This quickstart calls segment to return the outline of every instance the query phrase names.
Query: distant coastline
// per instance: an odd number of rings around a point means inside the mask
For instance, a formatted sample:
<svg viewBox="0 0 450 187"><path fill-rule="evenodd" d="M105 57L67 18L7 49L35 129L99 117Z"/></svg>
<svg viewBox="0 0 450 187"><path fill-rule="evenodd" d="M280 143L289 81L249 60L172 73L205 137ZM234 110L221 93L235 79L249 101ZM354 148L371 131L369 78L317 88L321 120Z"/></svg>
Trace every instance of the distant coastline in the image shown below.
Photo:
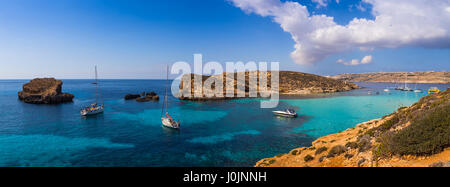
<svg viewBox="0 0 450 187"><path fill-rule="evenodd" d="M446 84L450 84L450 72L446 71L432 71L428 72L385 72L363 73L350 73L342 74L329 77L334 79L339 80L354 82L368 82L391 83L427 83Z"/></svg>

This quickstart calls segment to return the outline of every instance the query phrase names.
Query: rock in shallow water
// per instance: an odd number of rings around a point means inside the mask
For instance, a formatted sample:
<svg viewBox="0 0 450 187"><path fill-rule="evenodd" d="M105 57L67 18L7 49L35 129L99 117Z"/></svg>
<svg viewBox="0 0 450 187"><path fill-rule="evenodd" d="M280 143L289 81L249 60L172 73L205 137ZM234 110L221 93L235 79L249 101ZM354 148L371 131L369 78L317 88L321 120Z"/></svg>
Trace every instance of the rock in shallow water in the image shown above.
<svg viewBox="0 0 450 187"><path fill-rule="evenodd" d="M68 93L62 93L62 86L63 82L61 80L57 80L53 78L38 78L30 81L30 82L23 85L23 89L20 93L19 91L18 94L19 99L27 103L36 104L58 104L68 102L72 102L75 95Z"/></svg>

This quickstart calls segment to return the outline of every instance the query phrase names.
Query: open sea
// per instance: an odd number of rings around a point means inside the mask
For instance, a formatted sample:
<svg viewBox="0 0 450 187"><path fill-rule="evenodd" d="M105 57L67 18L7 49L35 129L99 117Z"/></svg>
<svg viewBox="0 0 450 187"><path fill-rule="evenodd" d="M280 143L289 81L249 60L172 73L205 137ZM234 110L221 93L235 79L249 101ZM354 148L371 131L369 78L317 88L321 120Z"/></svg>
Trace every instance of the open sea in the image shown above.
<svg viewBox="0 0 450 187"><path fill-rule="evenodd" d="M308 146L318 137L348 129L359 123L381 117L394 111L401 106L409 106L427 94L426 90L431 86L436 86L443 90L447 89L450 85L444 84L417 84L417 88L425 89L423 93L404 92L398 91L382 92L387 87L395 87L397 84L377 83L357 83L366 88L348 92L328 94L321 94L305 97L290 97L281 99L278 109L293 108L299 113L299 117L294 119L279 118L272 115L272 109L260 109L260 99L247 99L207 102L180 101L173 97L169 97L169 111L174 118L181 121L182 128L178 131L162 127L160 121L162 101L165 88L165 80L100 80L100 87L105 106L105 113L97 116L85 118L79 115L80 108L95 102L95 86L91 85L92 80L64 80L63 91L75 94L74 102L60 105L34 105L24 103L18 100L17 93L28 80L0 80L0 166L184 166L253 166L258 160L287 152L297 147ZM160 102L139 103L133 100L127 102L122 98L129 93L140 93L145 91L154 91L161 96ZM414 88L415 83L408 86Z"/></svg>

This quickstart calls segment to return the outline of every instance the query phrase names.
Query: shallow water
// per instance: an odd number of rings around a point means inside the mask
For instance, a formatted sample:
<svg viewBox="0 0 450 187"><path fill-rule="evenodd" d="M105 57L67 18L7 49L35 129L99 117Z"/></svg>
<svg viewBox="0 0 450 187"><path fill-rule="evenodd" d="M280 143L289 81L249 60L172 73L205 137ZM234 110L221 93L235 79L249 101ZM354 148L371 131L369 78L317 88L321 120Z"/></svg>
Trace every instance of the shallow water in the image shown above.
<svg viewBox="0 0 450 187"><path fill-rule="evenodd" d="M179 132L161 127L160 119L162 102L139 103L134 101L126 101L122 99L125 94L147 91L156 91L160 96L164 94L165 81L157 80L101 80L102 96L106 106L104 114L87 118L80 117L79 109L95 101L95 88L90 84L93 80L64 80L63 91L73 93L76 97L73 103L58 105L33 105L20 102L17 98L17 93L26 80L0 80L0 166L252 166L260 159L286 152L297 147L308 146L318 137L350 128L361 122L381 117L392 112L401 106L409 106L427 93L402 92L398 91L383 92L383 88L395 86L394 84L374 83L360 83L365 89L333 94L322 94L311 97L283 98L280 102L278 109L295 108L301 115L295 119L290 119L273 117L271 113L272 109L260 109L260 99L246 99L210 102L198 102L180 101L171 96L169 109L174 118L181 121L183 127ZM425 90L432 86L437 86L445 90L449 85L418 84L417 87ZM372 94L367 94L370 89Z"/></svg>

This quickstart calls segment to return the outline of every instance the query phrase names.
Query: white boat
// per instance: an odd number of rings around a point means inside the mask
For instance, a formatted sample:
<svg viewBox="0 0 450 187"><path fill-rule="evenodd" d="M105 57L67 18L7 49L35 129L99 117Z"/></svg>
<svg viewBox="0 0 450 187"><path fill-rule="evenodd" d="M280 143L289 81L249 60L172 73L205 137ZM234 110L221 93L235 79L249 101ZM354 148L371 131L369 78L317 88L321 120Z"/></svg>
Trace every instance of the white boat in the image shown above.
<svg viewBox="0 0 450 187"><path fill-rule="evenodd" d="M277 116L287 117L291 117L293 118L297 117L297 113L295 111L291 109L288 109L284 111L273 111L273 114Z"/></svg>
<svg viewBox="0 0 450 187"><path fill-rule="evenodd" d="M99 91L98 90L98 79L97 72L97 68L95 65L95 82L91 84L95 84L96 86L96 101L95 103L88 106L82 109L80 112L81 115L84 116L97 115L95 114L103 113L104 109L104 104L98 104Z"/></svg>
<svg viewBox="0 0 450 187"><path fill-rule="evenodd" d="M424 92L420 89L415 89L414 92L417 93L421 93Z"/></svg>
<svg viewBox="0 0 450 187"><path fill-rule="evenodd" d="M87 107L86 107L80 111L80 114L83 116L93 115L97 114L102 113L104 109L104 105L98 105L95 103L96 104L92 104Z"/></svg>
<svg viewBox="0 0 450 187"><path fill-rule="evenodd" d="M390 92L390 90L388 89L384 89L384 92Z"/></svg>
<svg viewBox="0 0 450 187"><path fill-rule="evenodd" d="M168 74L169 68L167 65L167 73L166 88L166 92L164 97L162 109L161 116L161 121L163 126L169 128L175 129L179 129L180 127L180 123L179 121L175 121L169 114L168 109ZM165 109L165 116L163 116L164 112Z"/></svg>

